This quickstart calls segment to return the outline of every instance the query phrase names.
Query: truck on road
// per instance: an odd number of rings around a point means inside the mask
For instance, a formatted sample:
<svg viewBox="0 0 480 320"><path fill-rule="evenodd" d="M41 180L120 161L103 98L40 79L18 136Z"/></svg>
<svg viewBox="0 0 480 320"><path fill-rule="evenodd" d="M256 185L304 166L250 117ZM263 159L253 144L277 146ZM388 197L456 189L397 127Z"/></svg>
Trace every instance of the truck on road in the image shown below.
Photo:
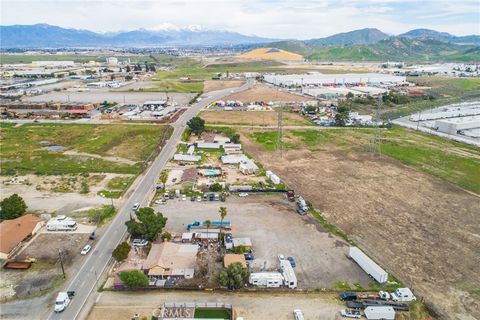
<svg viewBox="0 0 480 320"><path fill-rule="evenodd" d="M74 291L69 291L65 292L59 292L55 301L54 311L57 313L60 312L64 311L69 304L75 293Z"/></svg>

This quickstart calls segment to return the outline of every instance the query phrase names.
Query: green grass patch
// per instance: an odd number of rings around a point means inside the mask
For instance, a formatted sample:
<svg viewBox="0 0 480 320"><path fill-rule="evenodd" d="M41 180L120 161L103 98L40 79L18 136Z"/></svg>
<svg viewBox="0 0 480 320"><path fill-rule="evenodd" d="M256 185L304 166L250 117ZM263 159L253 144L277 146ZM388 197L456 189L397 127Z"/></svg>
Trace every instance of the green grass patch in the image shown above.
<svg viewBox="0 0 480 320"><path fill-rule="evenodd" d="M103 197L111 199L117 199L121 197L123 195L124 191L115 191L105 190L101 190L100 192L99 190L97 194Z"/></svg>
<svg viewBox="0 0 480 320"><path fill-rule="evenodd" d="M194 318L197 319L230 319L231 317L231 313L226 310L203 309L195 309Z"/></svg>
<svg viewBox="0 0 480 320"><path fill-rule="evenodd" d="M171 80L162 80L158 81L154 81L152 87L139 89L139 91L154 92L165 92L186 93L195 93L202 92L204 88L204 84L203 81L188 82L184 82Z"/></svg>
<svg viewBox="0 0 480 320"><path fill-rule="evenodd" d="M331 233L343 239L349 243L353 245L354 245L354 242L350 239L349 238L347 234L346 234L335 226L327 221L321 214L312 208L310 207L308 211L323 227Z"/></svg>
<svg viewBox="0 0 480 320"><path fill-rule="evenodd" d="M87 211L88 216L91 221L99 226L103 225L104 224L115 215L116 211L116 210L113 206L109 205L104 205L102 208L98 209L92 209Z"/></svg>
<svg viewBox="0 0 480 320"><path fill-rule="evenodd" d="M267 131L265 132L255 132L250 135L254 140L263 146L266 150L270 151L274 151L278 149L278 132L276 131ZM284 150L297 148L297 144L282 141L282 146Z"/></svg>
<svg viewBox="0 0 480 320"><path fill-rule="evenodd" d="M103 172L131 174L137 174L141 168L140 162L146 159L156 147L168 126L128 125L113 125L65 124L25 124L17 127L2 125L0 129L0 142L2 166L0 173L4 175L11 171L21 174L35 173L40 175L83 174L94 172L98 173ZM133 165L81 155L68 155L60 151L49 151L42 149L46 145L58 145L77 152L86 153L103 156L109 156L125 158L137 162Z"/></svg>
<svg viewBox="0 0 480 320"><path fill-rule="evenodd" d="M129 176L130 177L115 177L109 181L108 185L107 183L107 188L111 190L126 190L133 180L133 177Z"/></svg>

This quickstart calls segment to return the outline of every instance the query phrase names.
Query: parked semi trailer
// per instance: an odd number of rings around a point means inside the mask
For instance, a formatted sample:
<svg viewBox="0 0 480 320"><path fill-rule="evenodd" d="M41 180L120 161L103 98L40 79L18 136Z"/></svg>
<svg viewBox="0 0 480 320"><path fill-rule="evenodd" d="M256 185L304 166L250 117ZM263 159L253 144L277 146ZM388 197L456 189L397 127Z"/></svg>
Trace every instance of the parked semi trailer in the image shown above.
<svg viewBox="0 0 480 320"><path fill-rule="evenodd" d="M349 255L366 273L372 277L378 282L382 284L388 282L388 276L387 272L382 269L382 268L366 255L362 251L356 247L350 247Z"/></svg>

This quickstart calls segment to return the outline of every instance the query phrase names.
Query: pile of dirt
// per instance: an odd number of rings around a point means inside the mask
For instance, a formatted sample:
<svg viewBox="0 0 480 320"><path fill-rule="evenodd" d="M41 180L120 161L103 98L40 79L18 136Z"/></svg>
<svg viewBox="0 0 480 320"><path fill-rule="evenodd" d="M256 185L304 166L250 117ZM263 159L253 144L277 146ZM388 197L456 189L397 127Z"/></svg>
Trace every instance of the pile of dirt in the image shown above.
<svg viewBox="0 0 480 320"><path fill-rule="evenodd" d="M239 56L242 58L249 59L272 60L295 61L300 61L304 60L303 56L298 54L279 49L275 48L259 48L246 52Z"/></svg>
<svg viewBox="0 0 480 320"><path fill-rule="evenodd" d="M331 222L351 236L357 244L390 272L415 290L415 294L424 299L429 307L443 319L471 319L480 317L480 303L478 289L480 285L480 238L480 197L465 191L439 179L414 170L390 158L366 153L341 150L334 146L327 146L316 152L300 149L287 151L283 157L267 151L257 143L250 140L244 130L242 137L245 150L280 177L290 187L303 196Z"/></svg>

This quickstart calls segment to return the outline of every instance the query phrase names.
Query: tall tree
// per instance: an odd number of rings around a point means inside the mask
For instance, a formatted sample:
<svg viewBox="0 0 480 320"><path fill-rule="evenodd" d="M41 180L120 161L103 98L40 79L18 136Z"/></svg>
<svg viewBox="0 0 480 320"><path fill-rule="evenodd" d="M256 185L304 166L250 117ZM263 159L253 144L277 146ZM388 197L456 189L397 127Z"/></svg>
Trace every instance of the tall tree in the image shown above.
<svg viewBox="0 0 480 320"><path fill-rule="evenodd" d="M130 65L127 65L126 67L126 71L127 73L131 72L131 70Z"/></svg>
<svg viewBox="0 0 480 320"><path fill-rule="evenodd" d="M121 243L113 250L112 254L113 258L117 261L121 261L125 260L128 256L129 252L130 252L131 248L130 244L127 242L125 241Z"/></svg>
<svg viewBox="0 0 480 320"><path fill-rule="evenodd" d="M207 230L207 240L209 237L209 230L212 224L211 220L206 220L205 223Z"/></svg>
<svg viewBox="0 0 480 320"><path fill-rule="evenodd" d="M227 215L227 208L222 206L219 209L219 214L220 214L222 229L223 227L223 223L224 219Z"/></svg>
<svg viewBox="0 0 480 320"><path fill-rule="evenodd" d="M191 132L197 135L200 135L205 129L205 120L199 117L194 117L188 121L187 124L190 129Z"/></svg>
<svg viewBox="0 0 480 320"><path fill-rule="evenodd" d="M163 185L163 189L165 190L165 186L168 179L168 172L165 170L163 170L160 175L160 178L159 178Z"/></svg>
<svg viewBox="0 0 480 320"><path fill-rule="evenodd" d="M25 214L27 209L27 206L24 200L18 194L14 194L4 199L0 203L0 220L5 220L14 219L19 217Z"/></svg>
<svg viewBox="0 0 480 320"><path fill-rule="evenodd" d="M220 284L227 287L231 290L242 288L245 284L249 275L249 271L245 268L238 262L229 265L227 268L220 271L219 276L219 280Z"/></svg>
<svg viewBox="0 0 480 320"><path fill-rule="evenodd" d="M133 237L138 237L143 238L150 241L154 241L162 230L167 222L167 218L160 213L155 213L153 209L148 207L144 207L139 209L136 214L136 219L132 218L132 219L126 222L127 230Z"/></svg>

